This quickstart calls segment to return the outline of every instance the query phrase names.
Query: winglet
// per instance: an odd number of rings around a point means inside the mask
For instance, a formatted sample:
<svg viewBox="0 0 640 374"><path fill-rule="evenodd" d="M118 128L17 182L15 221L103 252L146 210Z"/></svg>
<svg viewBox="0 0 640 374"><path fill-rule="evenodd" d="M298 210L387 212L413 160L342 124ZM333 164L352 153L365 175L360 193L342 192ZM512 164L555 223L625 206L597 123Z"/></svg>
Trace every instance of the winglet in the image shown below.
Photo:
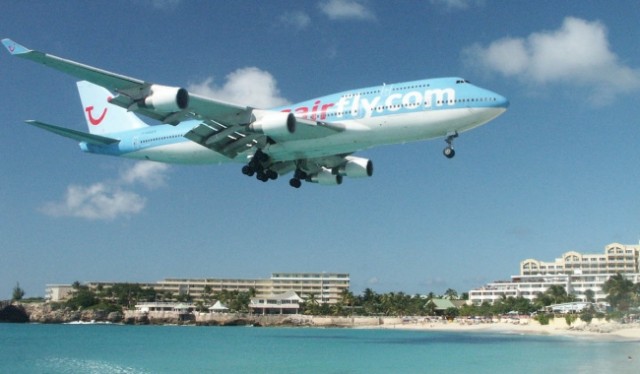
<svg viewBox="0 0 640 374"><path fill-rule="evenodd" d="M12 55L23 54L30 52L31 52L31 50L21 45L10 39L7 38L2 40L3 44Z"/></svg>

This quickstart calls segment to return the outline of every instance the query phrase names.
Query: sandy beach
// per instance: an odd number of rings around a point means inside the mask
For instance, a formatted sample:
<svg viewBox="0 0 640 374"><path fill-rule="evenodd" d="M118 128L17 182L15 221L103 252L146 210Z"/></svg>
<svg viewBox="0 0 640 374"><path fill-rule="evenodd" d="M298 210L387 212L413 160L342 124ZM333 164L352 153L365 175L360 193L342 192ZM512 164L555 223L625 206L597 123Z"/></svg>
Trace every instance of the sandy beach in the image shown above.
<svg viewBox="0 0 640 374"><path fill-rule="evenodd" d="M384 318L383 323L374 328L392 329L447 331L516 334L538 334L604 340L627 341L635 341L640 342L640 323L625 324L595 319L589 324L578 319L568 326L564 318L553 318L548 325L541 325L530 317L517 318L486 321L459 319L452 321L434 320L415 318L417 319Z"/></svg>

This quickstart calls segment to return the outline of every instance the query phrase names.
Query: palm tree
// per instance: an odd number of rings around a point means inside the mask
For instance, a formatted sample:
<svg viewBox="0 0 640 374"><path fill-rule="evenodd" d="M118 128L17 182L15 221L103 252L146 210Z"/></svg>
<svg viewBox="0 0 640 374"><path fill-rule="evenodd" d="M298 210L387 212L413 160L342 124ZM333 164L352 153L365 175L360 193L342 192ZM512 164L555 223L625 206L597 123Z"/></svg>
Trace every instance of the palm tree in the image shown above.
<svg viewBox="0 0 640 374"><path fill-rule="evenodd" d="M355 297L352 292L347 289L343 289L340 294L340 300L338 304L340 307L340 311L338 312L342 312L342 307L347 307L348 316L349 315L353 314L352 313Z"/></svg>
<svg viewBox="0 0 640 374"><path fill-rule="evenodd" d="M589 289L587 289L584 293L586 301L592 303L596 301L595 298L595 293L593 290Z"/></svg>
<svg viewBox="0 0 640 374"><path fill-rule="evenodd" d="M560 285L551 285L544 293L548 295L552 303L555 304L568 302L575 301L575 296L572 294L568 294L564 286Z"/></svg>
<svg viewBox="0 0 640 374"><path fill-rule="evenodd" d="M211 286L207 284L207 285L204 286L202 294L202 298L204 302L205 303L209 304L211 302L211 298L213 291Z"/></svg>
<svg viewBox="0 0 640 374"><path fill-rule="evenodd" d="M318 314L318 302L315 296L315 294L311 293L307 295L307 298L304 304L305 304L305 314L316 315Z"/></svg>
<svg viewBox="0 0 640 374"><path fill-rule="evenodd" d="M362 299L363 303L374 302L375 302L376 294L371 288L366 288L363 293L363 295Z"/></svg>
<svg viewBox="0 0 640 374"><path fill-rule="evenodd" d="M17 301L21 301L24 296L25 292L24 291L20 286L18 282L13 290L12 296L12 300Z"/></svg>
<svg viewBox="0 0 640 374"><path fill-rule="evenodd" d="M603 285L602 290L608 295L606 299L612 306L620 311L628 311L634 299L637 299L637 288L633 283L633 282L624 277L621 273L617 273L609 278Z"/></svg>
<svg viewBox="0 0 640 374"><path fill-rule="evenodd" d="M449 300L458 298L458 294L456 290L451 288L448 288L445 292L444 294L445 298L449 299Z"/></svg>

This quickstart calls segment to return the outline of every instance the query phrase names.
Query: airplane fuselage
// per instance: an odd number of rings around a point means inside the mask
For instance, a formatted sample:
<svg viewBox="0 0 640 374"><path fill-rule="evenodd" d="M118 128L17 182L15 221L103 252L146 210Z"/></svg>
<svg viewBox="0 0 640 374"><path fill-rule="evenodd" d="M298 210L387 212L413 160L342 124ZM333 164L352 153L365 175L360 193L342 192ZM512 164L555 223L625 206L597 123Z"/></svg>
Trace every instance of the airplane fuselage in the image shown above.
<svg viewBox="0 0 640 374"><path fill-rule="evenodd" d="M507 99L491 91L475 86L460 78L453 77L422 80L346 91L313 99L284 107L273 108L274 111L291 112L298 118L317 122L318 126L341 126L345 129L321 138L296 140L295 133L287 142L267 144L264 149L274 161L287 161L321 157L338 154L348 154L375 146L424 140L460 133L484 124L503 113L508 105ZM161 125L111 134L113 138L120 139L119 143L106 146L81 143L81 148L86 152L171 163L186 164L201 164L231 162L246 163L253 151L248 150L239 154L234 158L230 158L187 139L183 136L201 122L194 119L175 125Z"/></svg>

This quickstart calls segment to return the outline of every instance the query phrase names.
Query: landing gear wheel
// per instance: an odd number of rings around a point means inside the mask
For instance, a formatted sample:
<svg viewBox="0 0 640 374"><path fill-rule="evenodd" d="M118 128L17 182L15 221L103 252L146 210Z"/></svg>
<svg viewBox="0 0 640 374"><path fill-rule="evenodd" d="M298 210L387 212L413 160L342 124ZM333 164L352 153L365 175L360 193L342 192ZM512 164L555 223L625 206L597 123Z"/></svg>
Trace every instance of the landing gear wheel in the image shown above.
<svg viewBox="0 0 640 374"><path fill-rule="evenodd" d="M453 148L453 140L458 137L458 132L448 133L445 139L445 142L447 143L447 147L443 150L443 155L449 159L453 158L455 156L455 152Z"/></svg>
<svg viewBox="0 0 640 374"><path fill-rule="evenodd" d="M254 168L248 165L246 165L242 167L242 173L250 177L254 175L255 173L255 172Z"/></svg>
<svg viewBox="0 0 640 374"><path fill-rule="evenodd" d="M267 177L272 180L276 180L278 177L278 173L272 170L267 170L266 173Z"/></svg>
<svg viewBox="0 0 640 374"><path fill-rule="evenodd" d="M301 187L301 183L300 179L295 178L291 178L289 182L290 186L296 188L296 189Z"/></svg>
<svg viewBox="0 0 640 374"><path fill-rule="evenodd" d="M294 178L303 180L308 178L308 177L307 173L299 169L297 169L294 174Z"/></svg>
<svg viewBox="0 0 640 374"><path fill-rule="evenodd" d="M454 157L455 155L455 151L452 147L448 146L449 147L444 148L443 152L444 156L450 159Z"/></svg>
<svg viewBox="0 0 640 374"><path fill-rule="evenodd" d="M263 182L267 182L269 179L267 175L263 172L258 172L256 178L259 180Z"/></svg>

